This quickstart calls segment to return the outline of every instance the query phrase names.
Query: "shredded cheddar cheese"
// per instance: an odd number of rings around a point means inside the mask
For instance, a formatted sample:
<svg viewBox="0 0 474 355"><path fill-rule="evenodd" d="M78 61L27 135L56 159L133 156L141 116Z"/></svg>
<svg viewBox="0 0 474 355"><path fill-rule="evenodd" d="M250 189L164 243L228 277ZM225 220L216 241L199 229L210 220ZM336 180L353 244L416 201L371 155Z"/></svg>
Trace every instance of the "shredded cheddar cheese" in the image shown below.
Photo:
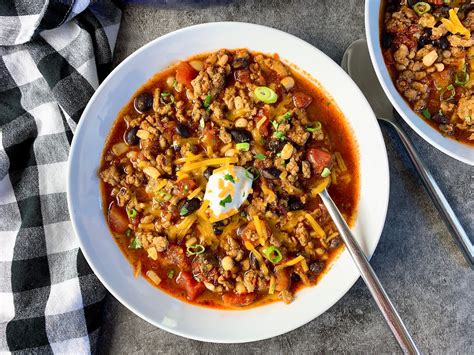
<svg viewBox="0 0 474 355"><path fill-rule="evenodd" d="M213 216L208 220L212 223L214 223L230 217L239 212L238 211L236 208L232 208L232 209L225 213L223 213L218 216Z"/></svg>
<svg viewBox="0 0 474 355"><path fill-rule="evenodd" d="M320 193L328 186L330 179L329 177L326 177L315 187L311 190L311 196L314 197L315 197Z"/></svg>
<svg viewBox="0 0 474 355"><path fill-rule="evenodd" d="M268 275L269 270L268 269L261 254L260 254L250 242L246 241L245 240L244 244L247 249L253 252L255 257L257 260L258 261L263 273L266 275Z"/></svg>
<svg viewBox="0 0 474 355"><path fill-rule="evenodd" d="M258 216L254 215L256 216L253 216L253 220L256 231L259 237L259 241L262 246L265 244L266 236L266 230L264 235L263 229L267 229L263 227L262 228L262 224Z"/></svg>
<svg viewBox="0 0 474 355"><path fill-rule="evenodd" d="M275 269L277 271L283 269L283 268L295 265L300 262L304 261L305 259L301 254L293 259L290 260L282 264L276 266Z"/></svg>
<svg viewBox="0 0 474 355"><path fill-rule="evenodd" d="M265 185L267 184L262 184L261 186L262 190L267 198L269 203L272 203L277 200L275 199L277 198L275 193L270 189Z"/></svg>
<svg viewBox="0 0 474 355"><path fill-rule="evenodd" d="M187 198L190 200L197 196L203 189L203 186L200 186L194 190L189 194Z"/></svg>
<svg viewBox="0 0 474 355"><path fill-rule="evenodd" d="M443 18L441 20L443 24L444 24L448 31L454 34L458 33L462 35L466 38L470 38L470 31L466 28L463 25L459 19L457 15L457 12L458 8L454 9L450 9L449 12L449 19Z"/></svg>
<svg viewBox="0 0 474 355"><path fill-rule="evenodd" d="M256 128L259 130L266 121L268 118L266 116L262 117L258 122L257 121Z"/></svg>
<svg viewBox="0 0 474 355"><path fill-rule="evenodd" d="M185 172L189 172L197 169L203 167L219 165L229 163L236 163L238 158L234 157L228 157L226 158L213 158L201 161L194 163L186 164L182 167L181 171Z"/></svg>
<svg viewBox="0 0 474 355"><path fill-rule="evenodd" d="M176 159L174 162L176 164L188 163L193 162L202 158L202 154L195 155L189 152L186 155L186 157Z"/></svg>
<svg viewBox="0 0 474 355"><path fill-rule="evenodd" d="M309 213L305 213L305 217L316 233L319 238L324 238L326 237L326 233L324 231L316 221Z"/></svg>

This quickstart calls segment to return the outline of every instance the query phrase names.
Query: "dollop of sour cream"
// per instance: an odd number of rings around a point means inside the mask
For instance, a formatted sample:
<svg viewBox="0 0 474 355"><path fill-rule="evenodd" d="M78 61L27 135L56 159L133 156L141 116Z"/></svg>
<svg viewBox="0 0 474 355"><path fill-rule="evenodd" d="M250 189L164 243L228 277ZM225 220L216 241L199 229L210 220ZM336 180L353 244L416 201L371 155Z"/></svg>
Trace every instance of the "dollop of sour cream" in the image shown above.
<svg viewBox="0 0 474 355"><path fill-rule="evenodd" d="M212 174L209 179L206 188L204 199L209 201L209 206L216 218L222 214L226 214L234 209L238 210L241 205L246 201L251 192L253 177L247 170L239 166L232 166L232 167L218 171Z"/></svg>

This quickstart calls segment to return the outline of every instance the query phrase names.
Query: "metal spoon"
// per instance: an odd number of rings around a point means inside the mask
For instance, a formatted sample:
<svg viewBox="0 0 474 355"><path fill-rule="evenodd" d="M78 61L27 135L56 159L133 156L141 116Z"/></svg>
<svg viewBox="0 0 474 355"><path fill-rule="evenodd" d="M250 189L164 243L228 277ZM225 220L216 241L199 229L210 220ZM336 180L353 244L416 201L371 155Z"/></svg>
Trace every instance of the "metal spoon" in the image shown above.
<svg viewBox="0 0 474 355"><path fill-rule="evenodd" d="M451 230L453 238L463 253L469 265L474 269L474 248L467 234L435 180L418 155L413 145L404 131L393 116L393 108L379 83L372 66L368 51L366 40L362 39L354 42L346 49L341 65L344 70L349 74L363 92L379 120L389 123L395 129L398 134L421 178L430 196L443 217L446 223Z"/></svg>
<svg viewBox="0 0 474 355"><path fill-rule="evenodd" d="M401 348L405 353L414 354L419 354L417 347L407 330L403 322L389 298L374 271L370 265L360 246L353 235L343 217L328 193L327 189L324 189L319 195L333 220L338 230L345 245L359 270L361 275L385 319Z"/></svg>

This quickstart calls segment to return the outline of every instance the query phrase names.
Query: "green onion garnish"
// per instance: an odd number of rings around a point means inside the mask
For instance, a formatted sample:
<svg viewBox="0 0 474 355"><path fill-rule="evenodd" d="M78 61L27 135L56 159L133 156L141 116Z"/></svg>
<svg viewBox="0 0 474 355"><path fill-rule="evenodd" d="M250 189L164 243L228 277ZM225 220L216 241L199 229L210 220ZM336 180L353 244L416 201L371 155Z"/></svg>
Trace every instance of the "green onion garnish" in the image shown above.
<svg viewBox="0 0 474 355"><path fill-rule="evenodd" d="M462 86L466 84L469 80L469 75L466 71L463 71L455 73L455 85L460 86Z"/></svg>
<svg viewBox="0 0 474 355"><path fill-rule="evenodd" d="M451 84L441 91L440 97L440 101L448 101L454 98L455 94L456 94L454 86ZM449 93L449 97L445 98L446 95L444 94Z"/></svg>
<svg viewBox="0 0 474 355"><path fill-rule="evenodd" d="M281 261L282 259L282 254L279 248L278 248L274 246L267 246L269 247L264 247L262 250L262 252L267 259L273 263L277 263Z"/></svg>
<svg viewBox="0 0 474 355"><path fill-rule="evenodd" d="M275 130L278 130L279 124L277 121L271 121L271 123Z"/></svg>
<svg viewBox="0 0 474 355"><path fill-rule="evenodd" d="M322 124L318 121L317 121L312 125L314 126L308 126L306 127L306 131L313 133L312 132L320 131L322 127Z"/></svg>
<svg viewBox="0 0 474 355"><path fill-rule="evenodd" d="M142 248L142 246L140 238L137 236L135 236L135 237L132 241L129 246L130 249L138 249Z"/></svg>
<svg viewBox="0 0 474 355"><path fill-rule="evenodd" d="M321 176L325 178L326 177L328 177L331 173L330 169L326 167L325 167L322 172L321 175Z"/></svg>
<svg viewBox="0 0 474 355"><path fill-rule="evenodd" d="M201 254L205 251L205 247L203 245L199 244L195 244L187 247L187 250L188 254L193 255L197 255Z"/></svg>
<svg viewBox="0 0 474 355"><path fill-rule="evenodd" d="M219 204L220 205L223 207L225 207L225 205L232 202L232 197L229 195L227 195L227 197L220 201Z"/></svg>
<svg viewBox="0 0 474 355"><path fill-rule="evenodd" d="M175 102L175 98L174 97L171 93L167 92L162 92L160 95L160 102L163 104L173 103Z"/></svg>
<svg viewBox="0 0 474 355"><path fill-rule="evenodd" d="M292 114L291 112L287 112L282 116L282 120L287 121L291 118Z"/></svg>
<svg viewBox="0 0 474 355"><path fill-rule="evenodd" d="M425 118L429 119L431 118L431 114L428 108L426 108L422 110L422 113Z"/></svg>
<svg viewBox="0 0 474 355"><path fill-rule="evenodd" d="M240 151L248 151L250 148L250 143L246 142L241 142L243 143L238 143L236 144L236 148Z"/></svg>
<svg viewBox="0 0 474 355"><path fill-rule="evenodd" d="M254 175L246 169L245 168L245 172L244 173L247 178L254 180Z"/></svg>
<svg viewBox="0 0 474 355"><path fill-rule="evenodd" d="M266 156L265 155L261 153L257 153L256 155L255 153L255 158L259 160L265 160L266 158Z"/></svg>
<svg viewBox="0 0 474 355"><path fill-rule="evenodd" d="M231 181L229 182L235 183L235 181L232 175L230 174L225 174L224 176L224 180Z"/></svg>
<svg viewBox="0 0 474 355"><path fill-rule="evenodd" d="M134 209L126 209L127 214L130 219L132 219L136 217L137 215L137 211Z"/></svg>
<svg viewBox="0 0 474 355"><path fill-rule="evenodd" d="M274 137L278 139L283 140L285 139L285 133L280 131L276 131L274 134Z"/></svg>
<svg viewBox="0 0 474 355"><path fill-rule="evenodd" d="M257 99L265 103L270 104L277 102L278 96L273 90L268 87L264 86L259 86L261 87L257 87L254 91L254 93Z"/></svg>
<svg viewBox="0 0 474 355"><path fill-rule="evenodd" d="M413 10L420 16L430 11L431 9L431 5L425 2L418 2L414 5L413 6Z"/></svg>
<svg viewBox="0 0 474 355"><path fill-rule="evenodd" d="M210 94L206 96L203 103L204 108L208 108L210 105L212 101L212 97Z"/></svg>
<svg viewBox="0 0 474 355"><path fill-rule="evenodd" d="M172 279L174 275L175 271L173 270L169 270L167 274L167 277L170 279Z"/></svg>
<svg viewBox="0 0 474 355"><path fill-rule="evenodd" d="M183 206L180 210L180 216L186 216L189 212L189 210L185 207Z"/></svg>

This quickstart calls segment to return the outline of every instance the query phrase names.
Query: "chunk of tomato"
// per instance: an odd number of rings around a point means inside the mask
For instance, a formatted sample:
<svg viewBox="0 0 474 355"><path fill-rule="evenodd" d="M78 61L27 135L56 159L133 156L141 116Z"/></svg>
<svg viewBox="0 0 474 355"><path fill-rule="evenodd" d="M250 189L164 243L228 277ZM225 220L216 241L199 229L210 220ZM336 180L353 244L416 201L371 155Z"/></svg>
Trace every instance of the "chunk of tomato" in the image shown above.
<svg viewBox="0 0 474 355"><path fill-rule="evenodd" d="M178 66L176 72L176 78L177 82L188 87L191 87L191 82L198 74L198 73L191 65L186 62L181 62Z"/></svg>
<svg viewBox="0 0 474 355"><path fill-rule="evenodd" d="M333 155L328 152L324 150L317 148L308 149L306 154L307 160L311 163L313 170L315 174L321 174L324 168L331 168L333 161Z"/></svg>
<svg viewBox="0 0 474 355"><path fill-rule="evenodd" d="M196 183L193 179L189 178L185 178L177 182L178 196L181 198L186 196L196 188Z"/></svg>
<svg viewBox="0 0 474 355"><path fill-rule="evenodd" d="M191 301L195 300L205 289L205 286L201 283L199 283L195 280L190 272L186 272L184 271L179 274L176 280L177 285L183 290L187 292L187 299Z"/></svg>
<svg viewBox="0 0 474 355"><path fill-rule="evenodd" d="M111 229L115 232L120 233L124 233L128 228L129 221L124 209L120 207L114 202L112 202L109 207L108 214L108 223Z"/></svg>

